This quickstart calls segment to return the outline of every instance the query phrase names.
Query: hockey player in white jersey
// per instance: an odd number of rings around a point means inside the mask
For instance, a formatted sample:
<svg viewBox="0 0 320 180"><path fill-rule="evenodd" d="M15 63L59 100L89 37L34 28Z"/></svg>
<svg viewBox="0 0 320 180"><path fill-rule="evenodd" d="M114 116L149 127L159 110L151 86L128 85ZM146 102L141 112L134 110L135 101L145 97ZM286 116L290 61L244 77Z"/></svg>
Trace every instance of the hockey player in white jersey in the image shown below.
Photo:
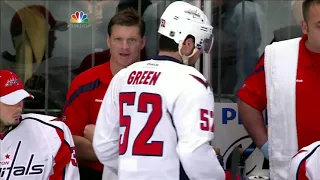
<svg viewBox="0 0 320 180"><path fill-rule="evenodd" d="M150 60L136 63L122 70L113 78L102 103L98 117L93 142L94 149L99 160L106 166L118 173L118 180L175 180L182 179L205 180L225 180L225 174L210 143L214 135L214 101L211 89L203 75L194 68L186 65L194 64L202 52L209 53L213 42L212 27L206 16L199 8L182 1L176 1L169 5L161 16L161 23L158 30L160 34L159 45L159 56L155 57Z"/></svg>
<svg viewBox="0 0 320 180"><path fill-rule="evenodd" d="M319 171L320 173L320 141L319 141L312 143L312 144L301 149L292 159L290 163L290 169L288 179L293 180L319 180L320 178Z"/></svg>
<svg viewBox="0 0 320 180"><path fill-rule="evenodd" d="M0 149L0 180L56 180L60 179L71 180L80 180L77 162L75 156L75 152L74 143L70 132L67 126L62 121L55 121L56 117L34 114L22 114L23 108L23 100L29 97L33 98L33 96L23 89L23 84L16 74L7 70L0 70Z"/></svg>

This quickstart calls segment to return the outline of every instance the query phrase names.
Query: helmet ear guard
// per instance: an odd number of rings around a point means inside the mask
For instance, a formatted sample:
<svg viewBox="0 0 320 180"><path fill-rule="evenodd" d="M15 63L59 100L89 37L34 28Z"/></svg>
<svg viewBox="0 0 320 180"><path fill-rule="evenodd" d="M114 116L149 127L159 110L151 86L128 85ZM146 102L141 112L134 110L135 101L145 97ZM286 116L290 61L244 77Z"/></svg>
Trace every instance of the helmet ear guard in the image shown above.
<svg viewBox="0 0 320 180"><path fill-rule="evenodd" d="M183 41L179 41L181 42L178 44L178 51L180 56L181 56L183 63L183 64L188 65L189 65L189 58L195 55L198 51L199 50L195 47L192 53L188 56L184 55L181 53L181 49L183 45Z"/></svg>
<svg viewBox="0 0 320 180"><path fill-rule="evenodd" d="M200 50L206 53L210 53L211 47L212 49L213 39L212 31L213 27L210 24L207 17L202 10L197 7L185 2L181 1L175 1L168 6L162 15L158 32L159 33L173 40L178 44L178 48L179 54L182 58L184 64L188 64L188 59ZM188 35L192 35L195 40L195 47L191 55L187 56L182 54L181 50L183 43L188 36Z"/></svg>

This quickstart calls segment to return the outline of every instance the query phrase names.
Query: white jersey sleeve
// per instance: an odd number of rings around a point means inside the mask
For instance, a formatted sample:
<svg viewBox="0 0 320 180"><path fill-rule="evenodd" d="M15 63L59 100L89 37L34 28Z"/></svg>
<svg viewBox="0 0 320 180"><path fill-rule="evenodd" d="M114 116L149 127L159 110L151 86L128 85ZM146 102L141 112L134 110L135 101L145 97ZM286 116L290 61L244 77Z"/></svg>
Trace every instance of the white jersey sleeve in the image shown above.
<svg viewBox="0 0 320 180"><path fill-rule="evenodd" d="M76 152L74 142L70 131L66 124L60 121L51 121L51 123L59 128L63 131L63 134L59 134L59 131L58 134L62 141L62 143L59 149L55 158L54 170L62 171L63 172L63 176L65 180L78 180L81 178L80 177L77 160L76 159ZM54 174L50 176L50 180L52 177L53 179L61 177L60 176L60 174L56 172L53 172Z"/></svg>
<svg viewBox="0 0 320 180"><path fill-rule="evenodd" d="M320 165L320 141L318 141L314 143L301 149L292 159L290 163L289 178L287 179L298 180L315 180L319 179Z"/></svg>
<svg viewBox="0 0 320 180"><path fill-rule="evenodd" d="M119 72L112 80L107 91L105 95L97 117L96 125L93 140L93 147L98 159L104 166L104 171L110 171L103 174L107 173L112 174L116 174L118 166L118 160L119 152L118 154L119 147L118 149L119 133L119 112L116 101L118 101L116 96L114 96L116 90L115 86L116 82L119 77Z"/></svg>
<svg viewBox="0 0 320 180"><path fill-rule="evenodd" d="M194 80L191 76L189 77L192 78L181 93L175 104L173 112L173 121L177 132L178 138L177 152L183 167L186 173L190 179L204 179L225 180L225 174L217 159L216 154L210 143L214 136L214 98L210 87L206 86L205 81L198 77L194 76ZM195 80L195 83L191 82Z"/></svg>

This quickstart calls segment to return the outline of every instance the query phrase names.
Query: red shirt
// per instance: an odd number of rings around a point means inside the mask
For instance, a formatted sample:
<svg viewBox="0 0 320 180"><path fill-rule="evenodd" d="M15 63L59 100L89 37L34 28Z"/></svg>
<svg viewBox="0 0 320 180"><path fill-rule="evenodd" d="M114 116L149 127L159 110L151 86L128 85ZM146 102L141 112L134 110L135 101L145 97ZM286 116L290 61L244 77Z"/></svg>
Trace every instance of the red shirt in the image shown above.
<svg viewBox="0 0 320 180"><path fill-rule="evenodd" d="M318 102L320 102L320 96L317 95L320 91L320 53L315 53L310 51L305 45L306 39L307 41L307 36L305 35L300 42L299 49L298 65L297 72L296 95L296 118L297 124L298 144L298 148L300 149L316 141L320 141L320 135L319 131L320 123L320 119L318 115L319 109ZM262 58L256 67L252 75L246 79L243 87L239 90L238 95L240 99L255 108L261 111L265 109L267 104L266 91L265 77L264 64L264 56Z"/></svg>
<svg viewBox="0 0 320 180"><path fill-rule="evenodd" d="M109 61L107 63L94 67L76 76L72 82L68 91L66 101L62 118L70 129L71 133L78 136L83 136L83 132L86 125L91 124L95 124L100 107L105 94L113 75L112 75ZM90 161L86 162L79 161L79 163L91 168L103 172L103 165L99 162L94 162Z"/></svg>

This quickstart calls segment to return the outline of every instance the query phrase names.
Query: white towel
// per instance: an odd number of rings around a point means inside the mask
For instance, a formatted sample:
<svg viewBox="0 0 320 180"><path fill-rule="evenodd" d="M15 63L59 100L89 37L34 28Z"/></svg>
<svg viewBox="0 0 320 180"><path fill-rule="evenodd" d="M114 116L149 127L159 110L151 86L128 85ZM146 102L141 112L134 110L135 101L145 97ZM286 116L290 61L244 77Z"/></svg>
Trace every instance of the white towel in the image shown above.
<svg viewBox="0 0 320 180"><path fill-rule="evenodd" d="M270 166L270 179L275 180L287 180L290 160L297 151L298 150L296 124L296 81L298 58L299 46L300 38L293 39L274 43L266 47L265 52L265 62L266 84L267 91L268 127L269 154Z"/></svg>

